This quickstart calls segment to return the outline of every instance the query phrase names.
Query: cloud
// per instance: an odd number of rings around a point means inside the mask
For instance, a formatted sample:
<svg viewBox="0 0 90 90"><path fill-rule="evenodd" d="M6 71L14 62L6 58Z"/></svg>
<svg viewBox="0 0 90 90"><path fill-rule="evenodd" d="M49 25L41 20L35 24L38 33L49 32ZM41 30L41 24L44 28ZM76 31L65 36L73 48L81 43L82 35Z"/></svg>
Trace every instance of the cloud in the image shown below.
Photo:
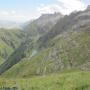
<svg viewBox="0 0 90 90"><path fill-rule="evenodd" d="M0 20L7 20L22 22L27 21L31 19L36 18L39 16L44 13L48 13L61 12L63 14L70 14L72 11L76 11L83 10L88 6L85 4L80 0L56 0L56 3L50 4L42 4L37 7L35 6L36 9L31 10L33 9L29 10L31 11L23 10L19 11L21 10L17 11L19 10L14 11L16 10L6 11L8 10L4 11L6 10L0 11Z"/></svg>
<svg viewBox="0 0 90 90"><path fill-rule="evenodd" d="M26 15L22 13L19 13L14 10L10 11L0 11L0 20L6 20L13 21L11 20L18 22L23 22L29 20L30 17L28 16L30 15Z"/></svg>
<svg viewBox="0 0 90 90"><path fill-rule="evenodd" d="M66 0L59 0L57 1L61 3L63 8L63 13L65 14L67 14L72 13L70 12L77 10L75 11L83 10L88 6L86 5L80 0L68 0L70 1Z"/></svg>
<svg viewBox="0 0 90 90"><path fill-rule="evenodd" d="M6 11L2 11L1 14L4 15L8 15L10 14Z"/></svg>
<svg viewBox="0 0 90 90"><path fill-rule="evenodd" d="M18 13L14 10L10 12L12 13L10 14L14 14Z"/></svg>
<svg viewBox="0 0 90 90"><path fill-rule="evenodd" d="M43 13L49 13L60 12L62 10L62 6L61 8L60 6L56 4L51 4L53 5L39 5L41 6L37 8L37 11L42 14Z"/></svg>
<svg viewBox="0 0 90 90"><path fill-rule="evenodd" d="M80 0L57 0L58 3L49 5L46 5L42 4L37 8L38 12L42 14L43 13L48 13L61 12L63 14L69 14L73 11L85 10L83 9L85 9L87 5L86 5Z"/></svg>

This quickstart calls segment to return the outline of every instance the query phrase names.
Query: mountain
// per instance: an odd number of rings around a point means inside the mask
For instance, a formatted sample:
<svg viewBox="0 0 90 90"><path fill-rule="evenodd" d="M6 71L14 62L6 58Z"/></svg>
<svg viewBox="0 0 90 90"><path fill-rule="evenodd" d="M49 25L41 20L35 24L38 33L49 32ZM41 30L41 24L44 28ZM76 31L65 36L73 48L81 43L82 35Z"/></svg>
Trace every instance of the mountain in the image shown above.
<svg viewBox="0 0 90 90"><path fill-rule="evenodd" d="M90 6L88 6L86 10L77 12L73 12L69 15L67 15L63 16L57 13L53 14L45 14L33 21L28 22L24 24L23 24L22 28L0 28L0 90L90 90L90 39Z"/></svg>
<svg viewBox="0 0 90 90"><path fill-rule="evenodd" d="M62 32L67 32L71 30L72 32L72 30L75 31L79 31L81 29L85 28L86 26L86 28L90 27L90 9L87 8L85 11L74 12L67 16L67 15L63 17L65 18L61 18L58 22L48 33L43 36L41 36L37 42L38 43L39 41L40 47L45 46L46 43L50 40L58 35L64 33Z"/></svg>
<svg viewBox="0 0 90 90"><path fill-rule="evenodd" d="M6 68L5 66L2 70L9 68L13 65L19 61L24 57L21 57L26 55L24 53L28 54L25 56L27 56L32 52L33 48L31 48L35 46L33 45L37 46L34 44L36 42L37 36L38 35L33 36L34 38L35 39L31 38L31 35L30 34L34 35L31 33L31 31L34 32L33 29L28 29L28 33L27 30L27 28L24 28L24 30L22 30L22 32L27 34L26 38L25 36L26 41L24 42L16 49L15 50L10 56L11 57L7 58L6 62L9 62L7 63L5 63ZM46 29L48 24L46 24L49 23L49 24L52 23L54 24L52 25L54 25L56 21L60 18L61 14L60 13L56 13L54 14L45 14L43 15L38 19L34 21L32 22L34 22L38 25L39 29L37 27L36 28L37 31L41 29L39 28L43 29L45 27ZM13 64L6 65L10 62ZM50 28L52 26L51 24ZM40 31L41 33L42 31L43 30ZM1 67L3 66L2 64ZM28 49L27 47L28 45ZM13 58L13 62L12 60ZM49 31L49 28L48 29Z"/></svg>
<svg viewBox="0 0 90 90"><path fill-rule="evenodd" d="M2 62L6 59L7 59L10 54L20 45L23 40L22 39L24 38L24 34L21 30L13 28L12 29L8 29L0 28L0 62Z"/></svg>
<svg viewBox="0 0 90 90"><path fill-rule="evenodd" d="M84 11L74 12L67 16L67 15L62 18L60 18L56 24L47 32L46 33L41 35L40 38L35 40L33 39L29 36L27 36L26 41L18 48L14 51L11 55L0 67L0 74L4 73L3 74L3 76L10 77L30 77L34 75L44 75L55 72L71 69L90 70L89 64L90 54L90 9L89 11L88 8ZM46 18L47 15L46 15L41 18ZM37 37L36 35L35 38ZM31 30L33 30L32 28ZM28 35L30 35L29 33Z"/></svg>
<svg viewBox="0 0 90 90"><path fill-rule="evenodd" d="M58 19L63 17L63 15L59 13L56 13L52 14L45 14L41 15L38 19L31 21L30 20L30 24L28 21L28 24L23 28L28 32L29 36L33 37L40 36L46 33L55 25L58 20Z"/></svg>

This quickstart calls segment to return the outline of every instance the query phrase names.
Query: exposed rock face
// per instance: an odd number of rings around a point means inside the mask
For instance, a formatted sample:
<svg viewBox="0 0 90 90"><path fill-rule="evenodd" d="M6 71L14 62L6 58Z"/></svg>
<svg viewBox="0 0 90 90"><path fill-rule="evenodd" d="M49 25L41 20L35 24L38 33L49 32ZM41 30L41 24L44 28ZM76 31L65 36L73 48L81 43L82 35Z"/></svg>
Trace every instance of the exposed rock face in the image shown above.
<svg viewBox="0 0 90 90"><path fill-rule="evenodd" d="M90 10L90 5L88 5L87 10Z"/></svg>
<svg viewBox="0 0 90 90"><path fill-rule="evenodd" d="M57 24L45 35L41 37L40 38L38 42L42 45L40 46L43 46L43 43L47 42L52 38L56 37L58 35L63 33L64 32L71 31L69 30L79 31L84 29L82 28L86 28L84 27L89 28L90 26L90 9L86 9L85 11L81 11L72 13L68 16L67 15L65 16L57 22ZM89 5L88 7L90 7Z"/></svg>
<svg viewBox="0 0 90 90"><path fill-rule="evenodd" d="M63 16L63 15L59 13L54 13L56 14L44 14L42 15L37 19L31 22L27 25L26 24L25 30L28 32L29 36L33 36L42 35L48 32L48 30L49 32L51 28L56 24L60 17L61 19Z"/></svg>

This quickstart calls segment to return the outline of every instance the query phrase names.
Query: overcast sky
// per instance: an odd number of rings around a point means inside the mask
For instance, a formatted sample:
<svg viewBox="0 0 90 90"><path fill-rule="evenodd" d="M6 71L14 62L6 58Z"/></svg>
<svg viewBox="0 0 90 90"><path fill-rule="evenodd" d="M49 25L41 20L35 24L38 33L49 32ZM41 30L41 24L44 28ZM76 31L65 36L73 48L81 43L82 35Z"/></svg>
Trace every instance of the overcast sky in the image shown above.
<svg viewBox="0 0 90 90"><path fill-rule="evenodd" d="M76 11L83 10L88 6L86 5L89 5L90 4L90 0L0 0L0 20L8 20L12 21L23 22L28 21L39 16L44 13L48 13L61 12L63 14L68 14L72 12L73 11L78 10Z"/></svg>

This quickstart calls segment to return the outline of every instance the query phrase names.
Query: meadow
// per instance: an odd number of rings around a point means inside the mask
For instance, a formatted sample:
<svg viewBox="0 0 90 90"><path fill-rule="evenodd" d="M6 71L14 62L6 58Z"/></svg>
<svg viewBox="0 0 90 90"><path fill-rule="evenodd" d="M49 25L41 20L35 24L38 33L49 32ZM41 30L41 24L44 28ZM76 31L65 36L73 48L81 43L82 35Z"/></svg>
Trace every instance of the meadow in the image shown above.
<svg viewBox="0 0 90 90"><path fill-rule="evenodd" d="M18 79L14 78L0 78L0 88L5 87L11 87L9 88L17 87L17 89L18 90L90 90L90 72L88 71L78 71L76 72L62 73L63 74L57 73L59 74L53 74L46 76L40 76L29 78L16 78ZM16 89L9 89L12 90L16 90Z"/></svg>

